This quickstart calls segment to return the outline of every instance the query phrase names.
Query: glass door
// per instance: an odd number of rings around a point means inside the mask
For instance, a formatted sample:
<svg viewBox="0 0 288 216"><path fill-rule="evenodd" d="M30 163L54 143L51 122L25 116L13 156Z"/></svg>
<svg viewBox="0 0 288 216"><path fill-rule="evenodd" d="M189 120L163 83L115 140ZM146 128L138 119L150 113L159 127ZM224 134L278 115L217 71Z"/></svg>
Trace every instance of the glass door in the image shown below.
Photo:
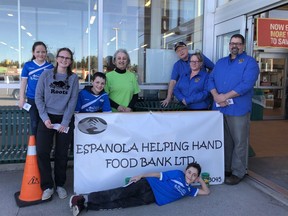
<svg viewBox="0 0 288 216"><path fill-rule="evenodd" d="M269 53L259 53L259 61L260 73L259 78L257 82L257 88L262 90L264 95L264 99L263 108L264 106L263 115L263 119L285 119L286 90L287 64L287 57L285 54Z"/></svg>

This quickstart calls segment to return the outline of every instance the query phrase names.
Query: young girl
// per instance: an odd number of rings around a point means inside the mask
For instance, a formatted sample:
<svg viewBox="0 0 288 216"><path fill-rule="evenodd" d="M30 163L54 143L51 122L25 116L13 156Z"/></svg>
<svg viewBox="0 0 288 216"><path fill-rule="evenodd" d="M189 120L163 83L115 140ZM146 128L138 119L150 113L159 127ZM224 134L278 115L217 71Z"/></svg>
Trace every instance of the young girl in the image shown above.
<svg viewBox="0 0 288 216"><path fill-rule="evenodd" d="M104 91L104 87L106 82L106 78L105 74L100 72L97 72L93 74L92 79L92 87L90 86L85 86L85 88L79 92L77 105L76 106L75 112L85 113L92 112L112 112L109 100L108 94Z"/></svg>
<svg viewBox="0 0 288 216"><path fill-rule="evenodd" d="M135 176L130 179L130 183L126 186L103 191L89 193L88 196L84 195L73 195L70 199L69 204L73 209L73 215L75 216L79 214L85 207L86 204L89 209L94 210L124 208L144 205L156 202L159 206L173 202L187 196L194 197L198 195L207 195L211 192L200 176L201 168L198 163L189 163L184 172L180 170L174 170L163 172L150 173L142 175ZM201 188L192 187L191 183L200 182Z"/></svg>
<svg viewBox="0 0 288 216"><path fill-rule="evenodd" d="M31 105L29 112L30 116L31 132L32 135L36 135L38 122L40 120L37 108L35 104L35 96L36 86L39 78L44 69L52 69L54 66L46 61L47 55L47 47L43 42L39 41L33 44L32 48L32 52L33 56L31 60L25 63L21 73L20 96L19 105L18 103L19 108L23 108L25 101L25 92L26 90L27 103Z"/></svg>
<svg viewBox="0 0 288 216"><path fill-rule="evenodd" d="M67 197L67 193L63 186L66 180L66 172L68 157L68 149L73 137L73 127L74 123L72 118L77 101L79 85L77 76L71 69L73 62L73 54L71 50L67 48L62 48L58 50L56 58L56 67L52 70L45 70L40 76L36 90L35 100L41 120L38 125L36 140L36 145L38 164L40 172L41 182L41 187L43 191L42 200L46 200L50 198L54 192L54 181L59 198L63 199ZM53 182L52 171L50 161L50 153L52 149L54 138L55 134L55 153L54 180Z"/></svg>

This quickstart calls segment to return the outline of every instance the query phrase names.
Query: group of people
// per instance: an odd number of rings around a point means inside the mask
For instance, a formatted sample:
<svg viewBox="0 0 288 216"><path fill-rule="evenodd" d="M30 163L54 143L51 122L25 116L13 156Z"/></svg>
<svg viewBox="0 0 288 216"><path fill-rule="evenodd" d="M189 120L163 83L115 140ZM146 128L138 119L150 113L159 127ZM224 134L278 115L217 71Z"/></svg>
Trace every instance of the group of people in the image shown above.
<svg viewBox="0 0 288 216"><path fill-rule="evenodd" d="M250 114L252 107L253 88L258 78L259 72L259 67L255 59L247 54L244 50L245 46L245 38L240 34L235 34L230 37L229 48L230 54L218 60L215 65L204 55L199 53L189 54L185 43L180 42L175 45L175 50L180 59L174 65L166 99L162 101L162 106L167 106L172 99L173 94L180 102L186 106L188 110L219 110L224 115L224 140L225 174L225 183L231 185L237 184L244 178L247 171L248 150L249 146Z"/></svg>
<svg viewBox="0 0 288 216"><path fill-rule="evenodd" d="M24 65L21 76L20 98L19 107L23 107L25 103L25 91L27 100L31 107L29 111L31 120L31 133L36 136L36 142L37 156L41 179L41 187L43 191L42 200L48 200L54 193L54 184L60 198L67 198L67 193L63 186L66 180L66 170L68 158L68 149L73 137L73 112L131 112L137 100L140 89L135 74L129 71L130 57L125 49L120 49L116 51L113 57L114 70L106 74L99 72L94 73L91 79L92 86L87 86L79 92L79 84L77 75L72 72L73 54L69 48L58 49L55 67L46 61L47 55L47 46L42 42L35 42L32 48L33 58ZM230 54L214 63L203 54L199 52L189 54L187 45L183 42L176 43L174 47L179 59L174 65L170 80L166 99L160 102L163 106L167 106L171 101L173 96L189 110L219 110L224 116L225 183L232 185L238 184L245 177L247 166L250 113L252 105L253 88L259 73L257 61L245 52L245 38L240 34L235 34L230 39L229 46ZM87 196L79 195L70 197L70 205L73 209L74 215L78 215L85 207L96 210L110 208L127 207L148 204L154 202L161 205L171 202L187 195L194 196L198 194L209 194L209 190L201 178L201 168L199 164L194 163L188 165L184 173L180 171L175 171L147 174L133 177L127 187L92 193ZM50 158L54 137L55 135L55 163L53 180ZM191 183L200 182L201 189L191 187Z"/></svg>
<svg viewBox="0 0 288 216"><path fill-rule="evenodd" d="M117 50L113 58L115 69L106 75L100 71L93 74L91 86L87 86L79 92L79 82L77 74L72 72L73 58L73 54L71 50L65 47L58 50L56 56L56 63L55 67L47 61L47 47L43 42L39 41L33 44L32 49L32 59L25 63L21 75L19 108L24 108L26 103L30 104L29 114L30 114L31 135L36 137L37 160L41 178L42 200L47 200L53 195L55 186L59 198L63 199L67 197L67 193L64 187L66 180L66 170L67 166L69 145L72 143L74 126L74 113L100 112L110 112L114 111L123 112L131 112L137 100L140 91L135 74L127 70L130 60L129 56L126 50L122 49ZM53 178L50 160L53 145L55 139L54 170L54 176Z"/></svg>

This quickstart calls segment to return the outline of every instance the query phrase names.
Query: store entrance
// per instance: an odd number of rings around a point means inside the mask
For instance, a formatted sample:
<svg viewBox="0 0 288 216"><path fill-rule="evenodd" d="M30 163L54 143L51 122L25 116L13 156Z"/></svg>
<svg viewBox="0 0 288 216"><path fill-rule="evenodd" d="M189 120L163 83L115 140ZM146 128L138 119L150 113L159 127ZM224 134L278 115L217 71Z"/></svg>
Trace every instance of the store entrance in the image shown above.
<svg viewBox="0 0 288 216"><path fill-rule="evenodd" d="M258 58L259 62L260 74L258 80L256 84L256 88L263 94L261 102L263 107L263 119L285 119L286 115L287 105L287 65L288 59L286 53L274 53L268 52L270 53L260 52Z"/></svg>

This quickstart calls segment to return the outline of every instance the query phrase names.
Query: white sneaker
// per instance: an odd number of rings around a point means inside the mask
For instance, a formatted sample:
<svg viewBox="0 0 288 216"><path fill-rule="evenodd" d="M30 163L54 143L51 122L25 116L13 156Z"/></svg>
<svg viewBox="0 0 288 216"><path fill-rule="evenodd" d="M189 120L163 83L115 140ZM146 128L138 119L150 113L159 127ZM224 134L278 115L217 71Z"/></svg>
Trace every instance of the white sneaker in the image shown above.
<svg viewBox="0 0 288 216"><path fill-rule="evenodd" d="M57 192L60 199L65 199L67 197L67 193L65 189L62 187L57 186L56 192Z"/></svg>
<svg viewBox="0 0 288 216"><path fill-rule="evenodd" d="M52 189L48 188L47 189L43 191L42 198L42 200L46 200L50 198L51 198L52 194L53 196L54 191L53 187Z"/></svg>

